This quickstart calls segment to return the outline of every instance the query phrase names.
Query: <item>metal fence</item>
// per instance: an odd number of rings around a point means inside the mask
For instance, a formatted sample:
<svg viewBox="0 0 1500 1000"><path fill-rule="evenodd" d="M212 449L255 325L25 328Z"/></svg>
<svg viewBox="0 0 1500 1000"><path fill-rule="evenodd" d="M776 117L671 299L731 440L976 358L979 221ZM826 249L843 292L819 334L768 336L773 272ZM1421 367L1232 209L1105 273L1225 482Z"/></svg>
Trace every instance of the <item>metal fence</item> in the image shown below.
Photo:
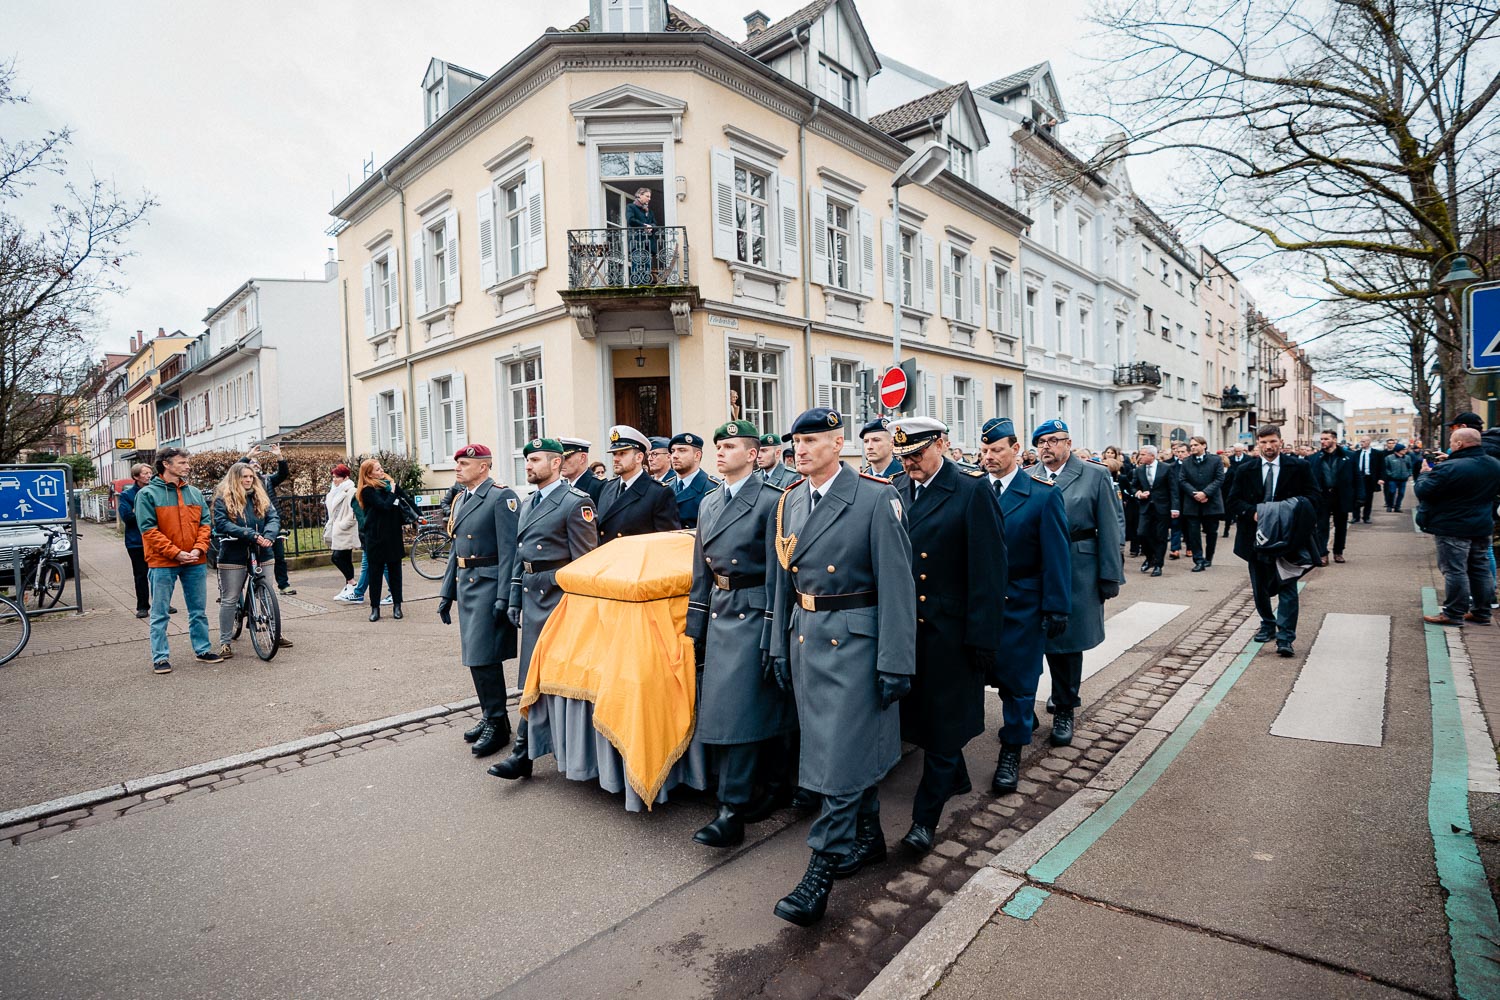
<svg viewBox="0 0 1500 1000"><path fill-rule="evenodd" d="M273 499L277 506L282 532L286 534L285 552L288 557L330 552L324 534L327 518L324 494L305 495L277 494ZM413 497L415 507L420 515L428 517L435 516L438 511L446 489L420 492Z"/></svg>
<svg viewBox="0 0 1500 1000"><path fill-rule="evenodd" d="M568 230L569 289L611 289L685 285L689 282L686 227L656 227L652 228Z"/></svg>

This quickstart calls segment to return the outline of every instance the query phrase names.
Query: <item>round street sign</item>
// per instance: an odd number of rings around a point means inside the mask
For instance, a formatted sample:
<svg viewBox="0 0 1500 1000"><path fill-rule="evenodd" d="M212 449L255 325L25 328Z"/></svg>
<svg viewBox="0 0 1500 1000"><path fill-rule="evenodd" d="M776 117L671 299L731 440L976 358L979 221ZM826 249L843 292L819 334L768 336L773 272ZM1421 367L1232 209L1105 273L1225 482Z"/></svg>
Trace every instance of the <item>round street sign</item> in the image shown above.
<svg viewBox="0 0 1500 1000"><path fill-rule="evenodd" d="M892 367L887 370L881 378L879 385L879 396L881 404L884 408L892 410L899 409L906 396L907 390L907 377L904 371L899 367Z"/></svg>

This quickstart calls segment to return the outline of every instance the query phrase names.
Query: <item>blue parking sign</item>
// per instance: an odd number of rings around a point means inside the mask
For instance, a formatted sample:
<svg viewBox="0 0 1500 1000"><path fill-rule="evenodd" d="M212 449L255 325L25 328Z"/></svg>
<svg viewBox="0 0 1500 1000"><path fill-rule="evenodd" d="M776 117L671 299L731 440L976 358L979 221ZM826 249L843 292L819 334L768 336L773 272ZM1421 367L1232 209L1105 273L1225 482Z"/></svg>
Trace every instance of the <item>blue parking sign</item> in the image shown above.
<svg viewBox="0 0 1500 1000"><path fill-rule="evenodd" d="M70 521L69 505L70 467L55 465L0 465L0 525L62 523Z"/></svg>
<svg viewBox="0 0 1500 1000"><path fill-rule="evenodd" d="M1470 370L1477 372L1500 371L1500 281L1469 286L1465 295L1465 330L1469 344L1468 354Z"/></svg>

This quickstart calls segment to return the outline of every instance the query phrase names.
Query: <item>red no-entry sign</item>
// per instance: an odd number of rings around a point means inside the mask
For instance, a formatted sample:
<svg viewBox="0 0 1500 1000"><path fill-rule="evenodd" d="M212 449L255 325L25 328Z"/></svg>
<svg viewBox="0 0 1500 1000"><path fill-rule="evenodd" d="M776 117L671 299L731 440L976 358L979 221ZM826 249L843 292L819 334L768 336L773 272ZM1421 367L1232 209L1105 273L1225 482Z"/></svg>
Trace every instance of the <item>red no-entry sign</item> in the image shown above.
<svg viewBox="0 0 1500 1000"><path fill-rule="evenodd" d="M882 377L879 384L879 396L881 404L886 409L895 410L900 408L906 396L908 385L906 373L899 367L892 367L887 370Z"/></svg>

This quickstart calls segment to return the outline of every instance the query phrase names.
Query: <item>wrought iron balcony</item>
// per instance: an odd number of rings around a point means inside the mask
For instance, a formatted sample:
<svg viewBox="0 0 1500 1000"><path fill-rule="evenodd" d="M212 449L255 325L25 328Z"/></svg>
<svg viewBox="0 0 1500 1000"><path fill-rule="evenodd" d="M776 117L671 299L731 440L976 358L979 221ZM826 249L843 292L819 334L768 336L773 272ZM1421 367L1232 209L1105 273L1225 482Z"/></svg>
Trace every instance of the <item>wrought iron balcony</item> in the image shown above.
<svg viewBox="0 0 1500 1000"><path fill-rule="evenodd" d="M1273 424L1280 425L1285 423L1287 416L1287 410L1284 408L1264 408L1260 414L1260 423L1265 424Z"/></svg>
<svg viewBox="0 0 1500 1000"><path fill-rule="evenodd" d="M1227 410L1249 410L1252 404L1248 397L1237 390L1231 389L1224 392L1221 399L1221 408Z"/></svg>
<svg viewBox="0 0 1500 1000"><path fill-rule="evenodd" d="M1272 389L1281 387L1287 385L1287 377L1284 370L1280 369L1276 369L1268 372L1264 380L1264 385Z"/></svg>
<svg viewBox="0 0 1500 1000"><path fill-rule="evenodd" d="M678 292L690 283L686 227L623 228L568 230L569 290L626 290L649 295L658 289Z"/></svg>
<svg viewBox="0 0 1500 1000"><path fill-rule="evenodd" d="M1135 363L1115 366L1113 382L1117 386L1146 386L1157 387L1161 385L1162 378L1159 366L1147 363Z"/></svg>

